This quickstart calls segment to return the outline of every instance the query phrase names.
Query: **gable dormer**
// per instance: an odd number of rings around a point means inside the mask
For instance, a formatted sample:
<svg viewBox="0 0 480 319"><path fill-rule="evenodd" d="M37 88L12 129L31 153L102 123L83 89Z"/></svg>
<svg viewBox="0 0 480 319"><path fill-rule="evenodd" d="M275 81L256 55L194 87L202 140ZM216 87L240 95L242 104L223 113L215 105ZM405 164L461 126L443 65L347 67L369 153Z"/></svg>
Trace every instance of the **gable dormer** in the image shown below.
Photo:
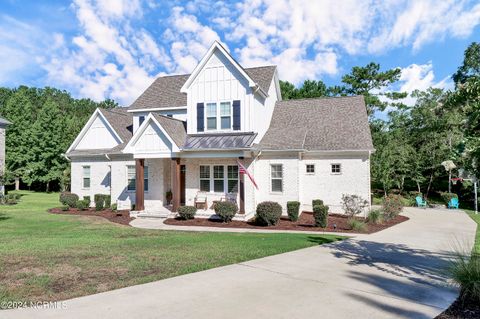
<svg viewBox="0 0 480 319"><path fill-rule="evenodd" d="M211 47L181 88L181 92L187 94L187 129L189 134L237 132L254 131L254 124L250 117L257 99L263 101L269 96L264 90L232 57L219 43L215 42Z"/></svg>

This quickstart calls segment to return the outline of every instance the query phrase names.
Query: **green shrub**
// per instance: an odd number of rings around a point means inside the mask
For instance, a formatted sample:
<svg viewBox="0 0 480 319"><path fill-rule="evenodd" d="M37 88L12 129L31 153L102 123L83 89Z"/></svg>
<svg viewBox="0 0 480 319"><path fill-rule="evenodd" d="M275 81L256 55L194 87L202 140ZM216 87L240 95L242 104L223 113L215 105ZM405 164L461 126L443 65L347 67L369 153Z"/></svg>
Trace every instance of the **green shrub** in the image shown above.
<svg viewBox="0 0 480 319"><path fill-rule="evenodd" d="M343 194L342 197L342 207L346 215L350 217L352 217L359 214L363 212L364 210L368 205L368 201L364 199L360 196L359 195L355 195Z"/></svg>
<svg viewBox="0 0 480 319"><path fill-rule="evenodd" d="M105 195L101 194L95 194L94 197L95 207L96 211L98 211L103 210L105 202Z"/></svg>
<svg viewBox="0 0 480 319"><path fill-rule="evenodd" d="M287 212L290 220L294 222L298 220L299 214L300 202L296 201L288 201L287 204Z"/></svg>
<svg viewBox="0 0 480 319"><path fill-rule="evenodd" d="M403 210L402 199L400 195L390 194L383 200L383 205L382 209L383 211L383 215L386 220L389 220L394 218L399 215L402 211Z"/></svg>
<svg viewBox="0 0 480 319"><path fill-rule="evenodd" d="M313 214L315 222L315 226L317 227L326 228L328 225L328 213L329 207L325 205L316 205L314 206L313 207Z"/></svg>
<svg viewBox="0 0 480 319"><path fill-rule="evenodd" d="M348 227L354 231L363 232L367 230L367 226L365 223L365 222L358 220L354 218L349 218L347 222Z"/></svg>
<svg viewBox="0 0 480 319"><path fill-rule="evenodd" d="M227 201L223 202L224 201L220 202L216 202L214 209L217 216L224 222L230 222L238 211L238 208L236 204L232 202Z"/></svg>
<svg viewBox="0 0 480 319"><path fill-rule="evenodd" d="M65 205L69 206L70 208L74 208L77 206L75 206L78 200L79 200L79 196L73 193L65 192L64 192L60 194L60 199L59 199L62 204Z"/></svg>
<svg viewBox="0 0 480 319"><path fill-rule="evenodd" d="M317 199L313 199L312 202L312 209L313 207L318 205L323 206L324 204L323 200Z"/></svg>
<svg viewBox="0 0 480 319"><path fill-rule="evenodd" d="M18 193L14 193L10 195L14 196L12 197L18 201L19 200L20 200L22 195Z"/></svg>
<svg viewBox="0 0 480 319"><path fill-rule="evenodd" d="M452 198L458 198L458 195L454 193L442 192L440 194L445 204L448 204Z"/></svg>
<svg viewBox="0 0 480 319"><path fill-rule="evenodd" d="M377 224L382 224L383 222L383 215L381 211L379 210L372 210L367 217L367 221L368 223Z"/></svg>
<svg viewBox="0 0 480 319"><path fill-rule="evenodd" d="M471 302L476 304L480 303L480 254L476 252L473 252L470 257L466 253L457 252L454 257L450 262L450 266L448 270L451 277L460 287L460 299L464 302Z"/></svg>
<svg viewBox="0 0 480 319"><path fill-rule="evenodd" d="M80 200L78 201L77 201L76 205L77 209L82 210L86 210L89 206L89 202L86 200Z"/></svg>
<svg viewBox="0 0 480 319"><path fill-rule="evenodd" d="M197 208L193 206L182 206L178 208L178 214L181 220L182 219L186 220L190 219L194 219L195 213L196 215Z"/></svg>
<svg viewBox="0 0 480 319"><path fill-rule="evenodd" d="M276 202L270 201L265 201L258 204L256 209L256 213L255 220L258 224L267 226L276 225L280 219L282 212L282 208L280 204Z"/></svg>
<svg viewBox="0 0 480 319"><path fill-rule="evenodd" d="M111 195L104 195L104 204L106 208L110 208L111 206Z"/></svg>
<svg viewBox="0 0 480 319"><path fill-rule="evenodd" d="M89 201L88 202L90 206L91 201L91 197L89 196L83 196L83 200Z"/></svg>
<svg viewBox="0 0 480 319"><path fill-rule="evenodd" d="M117 211L117 204L115 203L111 205L111 207L112 211Z"/></svg>
<svg viewBox="0 0 480 319"><path fill-rule="evenodd" d="M59 208L63 211L68 211L69 210L69 206L65 205L64 205Z"/></svg>
<svg viewBox="0 0 480 319"><path fill-rule="evenodd" d="M16 200L14 196L10 196L12 197L7 197L5 200L5 204L8 205L14 205L18 203L17 198Z"/></svg>

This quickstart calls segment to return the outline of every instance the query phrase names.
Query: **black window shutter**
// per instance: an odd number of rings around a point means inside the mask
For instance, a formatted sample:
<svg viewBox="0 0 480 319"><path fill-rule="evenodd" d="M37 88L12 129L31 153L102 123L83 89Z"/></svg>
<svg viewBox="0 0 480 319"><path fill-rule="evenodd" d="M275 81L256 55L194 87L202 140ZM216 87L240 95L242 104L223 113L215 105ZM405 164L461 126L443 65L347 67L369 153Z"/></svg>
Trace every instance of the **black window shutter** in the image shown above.
<svg viewBox="0 0 480 319"><path fill-rule="evenodd" d="M241 121L240 102L239 100L235 100L234 102L233 100L233 130L240 130L241 128Z"/></svg>
<svg viewBox="0 0 480 319"><path fill-rule="evenodd" d="M197 103L197 131L199 132L203 132L204 130L204 103Z"/></svg>

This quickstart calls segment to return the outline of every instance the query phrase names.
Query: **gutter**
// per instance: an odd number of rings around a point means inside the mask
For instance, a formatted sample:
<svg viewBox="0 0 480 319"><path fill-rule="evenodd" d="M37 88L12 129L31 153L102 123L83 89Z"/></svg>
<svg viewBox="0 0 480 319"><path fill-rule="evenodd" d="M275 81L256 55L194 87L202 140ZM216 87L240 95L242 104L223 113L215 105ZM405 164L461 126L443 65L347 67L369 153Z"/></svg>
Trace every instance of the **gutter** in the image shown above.
<svg viewBox="0 0 480 319"><path fill-rule="evenodd" d="M61 155L68 160L66 161L71 161L71 159L64 153Z"/></svg>

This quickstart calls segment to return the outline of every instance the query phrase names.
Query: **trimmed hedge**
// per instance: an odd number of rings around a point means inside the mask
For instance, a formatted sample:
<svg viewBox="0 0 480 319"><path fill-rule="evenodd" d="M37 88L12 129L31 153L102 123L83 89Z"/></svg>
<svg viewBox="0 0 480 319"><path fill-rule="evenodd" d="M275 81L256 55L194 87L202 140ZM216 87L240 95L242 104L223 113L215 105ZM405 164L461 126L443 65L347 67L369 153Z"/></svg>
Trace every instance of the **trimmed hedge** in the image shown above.
<svg viewBox="0 0 480 319"><path fill-rule="evenodd" d="M101 194L95 194L94 197L95 206L95 210L98 211L103 210L105 202L105 195Z"/></svg>
<svg viewBox="0 0 480 319"><path fill-rule="evenodd" d="M316 227L326 228L328 225L328 213L329 207L324 205L316 205L314 206L313 207L313 213Z"/></svg>
<svg viewBox="0 0 480 319"><path fill-rule="evenodd" d="M178 208L178 214L181 220L182 219L186 220L190 219L194 219L195 213L196 215L197 208L193 206L182 206Z"/></svg>
<svg viewBox="0 0 480 319"><path fill-rule="evenodd" d="M111 206L111 195L104 195L104 202L105 208L110 208Z"/></svg>
<svg viewBox="0 0 480 319"><path fill-rule="evenodd" d="M88 202L90 206L91 198L90 196L89 196L83 196L83 200L89 201Z"/></svg>
<svg viewBox="0 0 480 319"><path fill-rule="evenodd" d="M318 205L323 206L324 204L323 200L319 199L313 199L312 202L312 209L313 207Z"/></svg>
<svg viewBox="0 0 480 319"><path fill-rule="evenodd" d="M216 215L220 217L220 219L224 222L230 222L233 218L236 213L237 213L238 209L237 205L232 202L226 201L224 202L218 202L216 203L214 208Z"/></svg>
<svg viewBox="0 0 480 319"><path fill-rule="evenodd" d="M296 201L288 201L287 204L287 212L290 220L294 222L297 221L299 216L300 202Z"/></svg>
<svg viewBox="0 0 480 319"><path fill-rule="evenodd" d="M60 196L59 200L62 204L63 205L68 206L71 208L75 208L76 206L77 201L79 200L79 196L73 193L68 192L64 192L60 194Z"/></svg>
<svg viewBox="0 0 480 319"><path fill-rule="evenodd" d="M89 201L88 201L84 199L85 200L81 200L77 201L76 205L77 209L82 210L86 210L89 206Z"/></svg>
<svg viewBox="0 0 480 319"><path fill-rule="evenodd" d="M117 211L117 204L115 203L111 205L111 209L114 211Z"/></svg>
<svg viewBox="0 0 480 319"><path fill-rule="evenodd" d="M276 202L270 201L265 201L257 205L255 221L259 224L269 226L277 224L282 214L282 208L280 204Z"/></svg>

